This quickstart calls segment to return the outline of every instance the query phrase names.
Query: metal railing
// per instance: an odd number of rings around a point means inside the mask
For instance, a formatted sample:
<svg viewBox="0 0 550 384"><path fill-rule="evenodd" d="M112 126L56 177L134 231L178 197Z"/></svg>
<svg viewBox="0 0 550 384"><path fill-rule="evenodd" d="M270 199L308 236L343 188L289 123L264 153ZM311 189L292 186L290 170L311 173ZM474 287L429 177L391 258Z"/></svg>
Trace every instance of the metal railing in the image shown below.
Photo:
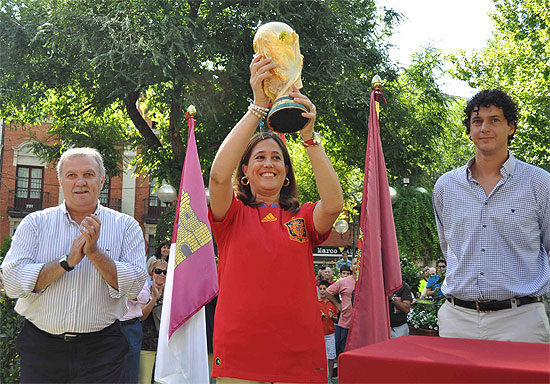
<svg viewBox="0 0 550 384"><path fill-rule="evenodd" d="M26 193L27 197L20 197L22 191L17 192L11 189L8 194L8 201L9 203L7 211L10 216L19 217L23 217L27 214L50 206L49 203L49 192L44 192L40 190L35 190L31 189L30 193Z"/></svg>
<svg viewBox="0 0 550 384"><path fill-rule="evenodd" d="M122 199L120 198L106 198L100 197L100 204L104 206L120 212L121 210L121 205Z"/></svg>
<svg viewBox="0 0 550 384"><path fill-rule="evenodd" d="M154 224L158 223L159 219L160 219L161 215L166 208L166 206L162 203L158 197L154 196L150 196L144 200L144 211L143 220L147 223Z"/></svg>

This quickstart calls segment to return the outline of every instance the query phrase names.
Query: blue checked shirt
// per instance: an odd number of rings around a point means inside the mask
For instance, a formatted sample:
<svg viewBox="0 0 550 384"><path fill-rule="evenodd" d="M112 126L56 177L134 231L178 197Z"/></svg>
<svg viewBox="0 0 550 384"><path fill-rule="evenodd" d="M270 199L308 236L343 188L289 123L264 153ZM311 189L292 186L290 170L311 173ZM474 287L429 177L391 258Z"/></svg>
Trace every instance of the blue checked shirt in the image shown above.
<svg viewBox="0 0 550 384"><path fill-rule="evenodd" d="M550 172L518 160L509 151L509 157L501 169L502 177L488 197L480 184L472 177L470 169L474 159L470 159L466 165L443 175L436 183L433 194L433 203L440 242L443 253L447 260L446 278L442 286L442 294L465 300L505 300L514 297L547 295L550 291Z"/></svg>

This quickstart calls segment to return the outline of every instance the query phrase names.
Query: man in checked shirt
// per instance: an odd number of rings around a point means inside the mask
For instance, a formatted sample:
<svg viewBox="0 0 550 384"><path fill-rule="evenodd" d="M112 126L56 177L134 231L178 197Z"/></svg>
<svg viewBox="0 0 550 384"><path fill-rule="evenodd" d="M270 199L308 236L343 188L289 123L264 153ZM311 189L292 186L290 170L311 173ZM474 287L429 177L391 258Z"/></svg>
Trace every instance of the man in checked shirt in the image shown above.
<svg viewBox="0 0 550 384"><path fill-rule="evenodd" d="M484 90L475 95L464 110L466 131L475 147L475 156L464 166L442 175L434 187L433 202L441 247L447 261L446 277L441 289L447 300L438 313L441 336L448 337L550 343L550 327L541 297L550 292L550 175L547 171L516 159L508 149L517 128L518 115L516 105L507 94L499 90Z"/></svg>
<svg viewBox="0 0 550 384"><path fill-rule="evenodd" d="M58 164L58 176L65 200L61 205L31 213L22 220L15 233L9 250L1 266L7 295L18 299L15 310L26 319L17 341L17 348L21 358L20 376L23 383L35 382L46 383L79 383L88 382L117 383L123 380L122 362L128 350L128 344L122 332L119 320L127 311L124 297L135 298L140 292L146 279L143 234L134 218L99 205L99 195L105 180L105 171L101 155L93 148L75 148L64 152Z"/></svg>

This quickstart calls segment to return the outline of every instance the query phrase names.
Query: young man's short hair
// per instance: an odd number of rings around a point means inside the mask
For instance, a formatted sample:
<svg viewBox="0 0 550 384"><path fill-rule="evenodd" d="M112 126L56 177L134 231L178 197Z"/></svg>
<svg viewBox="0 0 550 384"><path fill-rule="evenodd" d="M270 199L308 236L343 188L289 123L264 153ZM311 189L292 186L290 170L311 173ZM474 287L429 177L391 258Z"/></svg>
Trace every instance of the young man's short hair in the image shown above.
<svg viewBox="0 0 550 384"><path fill-rule="evenodd" d="M330 283L326 280L321 280L318 285L319 288L322 284L323 285L328 288L330 285Z"/></svg>
<svg viewBox="0 0 550 384"><path fill-rule="evenodd" d="M340 269L340 275L343 271L347 271L351 273L351 267L348 265L343 265Z"/></svg>

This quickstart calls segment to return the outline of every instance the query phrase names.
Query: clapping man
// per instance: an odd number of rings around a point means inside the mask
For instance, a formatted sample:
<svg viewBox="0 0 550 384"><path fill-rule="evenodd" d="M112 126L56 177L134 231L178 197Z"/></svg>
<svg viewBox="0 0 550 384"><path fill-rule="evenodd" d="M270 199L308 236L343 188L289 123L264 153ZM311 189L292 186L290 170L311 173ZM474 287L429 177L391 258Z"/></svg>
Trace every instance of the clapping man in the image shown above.
<svg viewBox="0 0 550 384"><path fill-rule="evenodd" d="M101 155L93 148L75 148L67 151L61 156L57 167L59 180L65 200L58 206L31 213L22 220L14 235L10 248L1 267L8 296L18 299L15 309L25 320L17 343L21 361L20 376L22 382L64 382L71 383L92 382L115 383L123 379L122 363L128 350L128 343L121 332L119 319L127 312L125 297L133 299L140 293L146 279L143 235L136 219L100 205L99 195L105 180L105 170Z"/></svg>

